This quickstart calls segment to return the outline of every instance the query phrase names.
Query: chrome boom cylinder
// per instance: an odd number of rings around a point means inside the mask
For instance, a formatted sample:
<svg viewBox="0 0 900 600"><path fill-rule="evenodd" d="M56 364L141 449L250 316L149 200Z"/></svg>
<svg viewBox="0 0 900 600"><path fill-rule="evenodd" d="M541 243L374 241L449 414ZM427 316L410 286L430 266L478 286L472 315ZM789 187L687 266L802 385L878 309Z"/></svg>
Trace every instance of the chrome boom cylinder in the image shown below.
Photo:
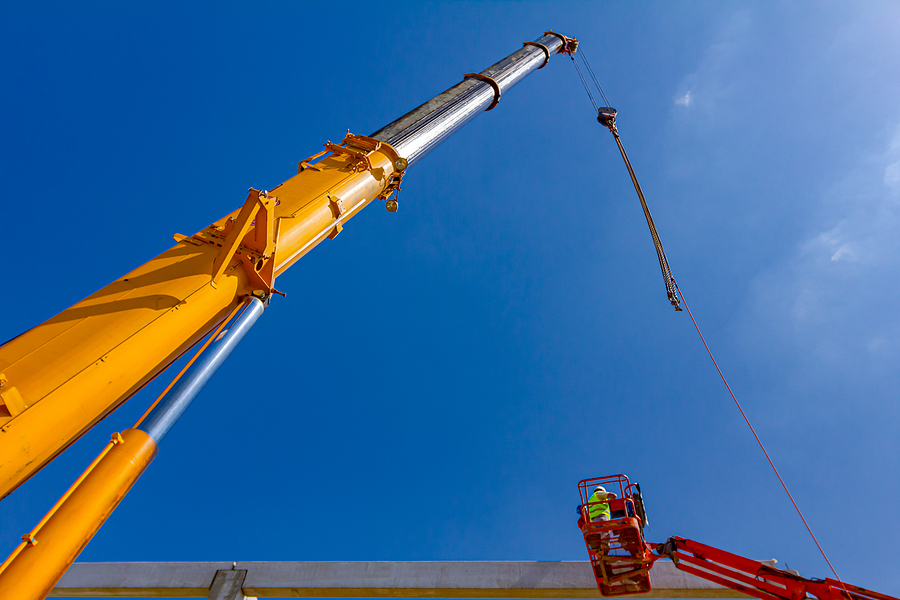
<svg viewBox="0 0 900 600"><path fill-rule="evenodd" d="M258 299L251 296L246 307L240 314L201 355L172 389L165 395L137 428L145 432L155 440L158 445L161 441L248 331L264 311L265 305Z"/></svg>
<svg viewBox="0 0 900 600"><path fill-rule="evenodd" d="M417 162L481 112L488 108L495 99L495 90L487 81L471 78L459 83L374 133L370 136L389 144L411 165ZM497 83L502 95L534 70L542 66L549 57L539 46L526 45L519 50L479 73L491 78ZM563 47L562 37L550 33L535 41L546 47L551 55L558 53Z"/></svg>

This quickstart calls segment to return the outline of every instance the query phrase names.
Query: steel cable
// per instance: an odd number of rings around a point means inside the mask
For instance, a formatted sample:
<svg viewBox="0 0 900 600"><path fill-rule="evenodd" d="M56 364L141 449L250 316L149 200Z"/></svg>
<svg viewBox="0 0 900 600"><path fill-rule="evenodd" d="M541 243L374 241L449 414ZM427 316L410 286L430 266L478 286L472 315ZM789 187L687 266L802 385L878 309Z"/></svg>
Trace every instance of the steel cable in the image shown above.
<svg viewBox="0 0 900 600"><path fill-rule="evenodd" d="M582 47L580 54L582 58L589 73L601 95L608 108L610 105L609 101L604 92L603 89L595 75L585 54Z"/></svg>
<svg viewBox="0 0 900 600"><path fill-rule="evenodd" d="M572 62L598 117L601 123L605 124L613 135L630 176L639 199L648 225L657 255L668 298L670 302L676 311L681 311L678 295L673 282L673 278L667 258L643 193L618 133L615 120L615 110L611 111L613 116L605 115L604 120L600 120L600 111L588 84L574 56L570 55ZM602 98L610 109L608 100L581 49L582 57L589 73Z"/></svg>
<svg viewBox="0 0 900 600"><path fill-rule="evenodd" d="M581 80L587 94L594 108L595 113L598 109L598 106L580 69L573 55L570 54L570 58L571 58L576 70L578 75Z"/></svg>
<svg viewBox="0 0 900 600"><path fill-rule="evenodd" d="M852 597L813 532L789 490L727 381L704 338L682 293L673 276L646 201L618 133L615 118L615 110L607 118L605 124L613 135L625 163L642 206L658 256L669 299L677 311L682 311L679 305L682 300L695 328L708 354L740 413L789 499L819 551L847 595ZM608 108L609 102L581 48L581 53L587 69ZM598 108L577 63L572 56L573 62L596 112Z"/></svg>
<svg viewBox="0 0 900 600"><path fill-rule="evenodd" d="M819 543L789 490L748 418L727 381L703 336L681 291L673 278L673 283L680 294L694 326L710 358L740 413L766 458L793 506L806 528L809 534L837 580L841 583L844 590L850 596L849 592Z"/></svg>
<svg viewBox="0 0 900 600"><path fill-rule="evenodd" d="M628 171L641 204L657 254L669 301L676 311L681 311L679 298L668 261L648 206L640 186L618 133L614 117L609 122L608 127L613 134Z"/></svg>

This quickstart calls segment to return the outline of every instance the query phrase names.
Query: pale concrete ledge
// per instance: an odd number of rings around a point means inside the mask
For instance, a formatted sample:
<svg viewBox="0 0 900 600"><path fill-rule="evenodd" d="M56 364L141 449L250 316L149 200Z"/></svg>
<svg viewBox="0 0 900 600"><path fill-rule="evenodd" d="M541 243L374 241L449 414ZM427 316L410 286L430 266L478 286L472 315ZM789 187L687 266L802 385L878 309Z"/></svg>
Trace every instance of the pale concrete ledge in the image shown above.
<svg viewBox="0 0 900 600"><path fill-rule="evenodd" d="M244 600L244 596L262 598L305 597L310 598L510 598L539 599L600 598L589 564L585 561L527 562L485 562L281 562L135 563L76 563L51 593L50 597L132 597L136 598L183 597L211 598L217 600ZM676 570L670 561L659 560L651 572L652 592L644 598L745 598L749 597Z"/></svg>

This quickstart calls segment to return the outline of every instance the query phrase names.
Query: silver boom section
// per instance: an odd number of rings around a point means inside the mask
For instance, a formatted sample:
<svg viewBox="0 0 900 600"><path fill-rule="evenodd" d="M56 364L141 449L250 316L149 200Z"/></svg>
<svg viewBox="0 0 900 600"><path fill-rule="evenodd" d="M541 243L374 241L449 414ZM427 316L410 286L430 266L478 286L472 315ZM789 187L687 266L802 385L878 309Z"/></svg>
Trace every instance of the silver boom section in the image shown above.
<svg viewBox="0 0 900 600"><path fill-rule="evenodd" d="M472 78L459 83L371 135L375 139L388 143L411 165L417 162L490 105L494 101L495 93L493 87L487 82ZM548 56L540 47L527 45L480 73L496 80L502 94L544 63ZM551 55L555 54L562 48L563 40L555 35L546 35L535 41L548 48Z"/></svg>
<svg viewBox="0 0 900 600"><path fill-rule="evenodd" d="M254 296L247 300L246 307L199 356L195 362L186 370L183 376L167 393L137 428L144 431L158 443L161 441L248 331L265 310L265 304Z"/></svg>

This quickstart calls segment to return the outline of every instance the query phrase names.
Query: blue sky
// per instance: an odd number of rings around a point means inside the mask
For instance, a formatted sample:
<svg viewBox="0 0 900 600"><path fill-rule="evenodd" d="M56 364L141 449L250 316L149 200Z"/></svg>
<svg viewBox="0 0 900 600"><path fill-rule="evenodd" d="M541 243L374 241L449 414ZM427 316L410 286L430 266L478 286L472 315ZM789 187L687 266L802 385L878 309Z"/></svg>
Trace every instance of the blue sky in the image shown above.
<svg viewBox="0 0 900 600"><path fill-rule="evenodd" d="M889 594L900 594L892 548L899 535L900 466L897 283L900 272L900 7L894 3L625 3L344 3L330 7L294 3L189 5L166 2L139 5L20 3L0 7L0 66L5 84L0 101L0 175L3 191L4 282L0 339L7 339L42 321L169 247L172 233L193 233L241 204L249 187L271 188L294 174L298 162L349 130L366 135L551 28L579 38L619 116L619 129L645 191L676 277L733 388L843 579ZM810 577L830 575L707 358L686 314L668 305L642 212L610 135L597 124L572 66L557 56L408 173L396 215L374 205L278 279L284 291L163 443L159 457L85 551L80 560L574 560L587 558L574 521L578 479L625 471L645 489L653 541L677 534L755 558L776 558ZM129 427L165 384L161 379L95 428L62 457L0 504L0 552L8 554L116 431Z"/></svg>

